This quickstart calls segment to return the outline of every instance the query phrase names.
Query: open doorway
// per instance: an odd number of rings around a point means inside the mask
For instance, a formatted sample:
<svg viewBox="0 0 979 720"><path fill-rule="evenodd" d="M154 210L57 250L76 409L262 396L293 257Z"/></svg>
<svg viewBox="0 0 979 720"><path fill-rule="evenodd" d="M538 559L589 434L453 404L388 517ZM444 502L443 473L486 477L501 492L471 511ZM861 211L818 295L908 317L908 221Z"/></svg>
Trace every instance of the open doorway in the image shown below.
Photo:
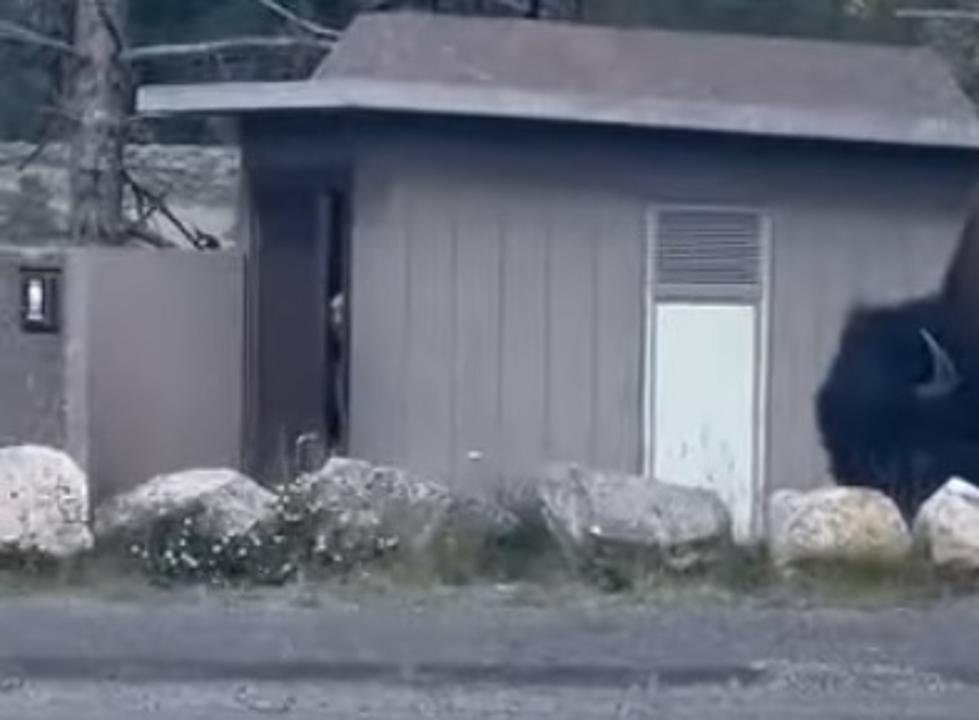
<svg viewBox="0 0 979 720"><path fill-rule="evenodd" d="M299 173L266 177L252 189L255 230L250 255L248 303L249 307L248 434L246 465L253 475L277 483L319 466L332 454L343 453L347 443L347 392L349 332L349 297L348 286L349 203L345 184L327 178Z"/></svg>
<svg viewBox="0 0 979 720"><path fill-rule="evenodd" d="M328 375L325 395L326 439L327 453L332 454L345 454L348 442L349 326L349 311L350 307L348 255L349 251L349 206L347 194L339 190L328 190L324 197L324 225L327 229L326 238L327 289L326 296L328 300L326 361Z"/></svg>

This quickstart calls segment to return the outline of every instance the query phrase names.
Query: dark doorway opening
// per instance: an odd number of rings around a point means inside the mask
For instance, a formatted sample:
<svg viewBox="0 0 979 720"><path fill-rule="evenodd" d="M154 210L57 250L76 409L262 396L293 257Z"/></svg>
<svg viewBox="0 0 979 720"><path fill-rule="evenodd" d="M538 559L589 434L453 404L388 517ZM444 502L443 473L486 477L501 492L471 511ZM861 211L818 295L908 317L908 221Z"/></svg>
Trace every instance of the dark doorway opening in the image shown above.
<svg viewBox="0 0 979 720"><path fill-rule="evenodd" d="M348 441L348 396L349 318L350 304L348 259L349 249L349 217L350 209L347 194L339 189L327 192L327 215L325 222L328 229L326 240L327 284L327 344L326 353L328 378L325 396L326 434L327 448L330 454L345 454Z"/></svg>
<svg viewBox="0 0 979 720"><path fill-rule="evenodd" d="M349 270L350 204L346 184L329 176L298 173L266 176L252 189L255 226L249 275L250 357L248 400L249 416L246 466L254 476L274 483L287 481L299 474L320 467L330 455L345 453L348 438L347 403L349 328Z"/></svg>

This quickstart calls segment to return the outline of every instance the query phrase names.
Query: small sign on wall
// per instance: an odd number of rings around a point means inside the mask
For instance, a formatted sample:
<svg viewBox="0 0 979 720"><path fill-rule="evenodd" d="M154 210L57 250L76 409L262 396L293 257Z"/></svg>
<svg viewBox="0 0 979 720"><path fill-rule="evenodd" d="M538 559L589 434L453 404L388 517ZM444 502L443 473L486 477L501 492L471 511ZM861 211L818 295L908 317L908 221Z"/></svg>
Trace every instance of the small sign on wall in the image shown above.
<svg viewBox="0 0 979 720"><path fill-rule="evenodd" d="M60 287L61 273L60 269L22 267L20 271L21 327L25 332L36 333L57 333L60 325Z"/></svg>

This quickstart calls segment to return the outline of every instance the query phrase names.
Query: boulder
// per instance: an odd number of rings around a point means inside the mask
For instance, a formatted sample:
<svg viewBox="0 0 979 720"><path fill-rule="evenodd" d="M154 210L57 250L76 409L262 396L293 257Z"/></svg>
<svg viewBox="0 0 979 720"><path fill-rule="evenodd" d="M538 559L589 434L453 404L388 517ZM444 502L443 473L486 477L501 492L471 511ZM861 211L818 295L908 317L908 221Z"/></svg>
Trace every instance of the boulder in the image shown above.
<svg viewBox="0 0 979 720"><path fill-rule="evenodd" d="M914 521L913 533L917 545L922 548L935 566L947 569L973 571L979 569L979 488L961 479L953 478L928 499L921 507Z"/></svg>
<svg viewBox="0 0 979 720"><path fill-rule="evenodd" d="M769 501L768 516L769 552L775 564L783 567L801 563L890 564L903 560L912 548L910 533L897 507L891 499L878 491L862 488L828 487L806 492L786 490L774 492Z"/></svg>
<svg viewBox="0 0 979 720"><path fill-rule="evenodd" d="M394 468L373 466L363 461L334 457L319 471L300 477L289 490L289 504L311 519L314 553L322 559L347 564L372 558L388 550L397 549L419 555L430 554L439 543L449 542L481 546L503 537L517 527L517 521L508 513L492 504L478 499L457 497L442 485Z"/></svg>
<svg viewBox="0 0 979 720"><path fill-rule="evenodd" d="M621 568L625 564L642 567L662 565L675 570L684 570L713 562L731 543L731 517L726 507L717 495L706 489L684 487L642 477L586 470L574 465L550 467L541 482L536 484L539 508L544 523L570 560L579 567Z"/></svg>
<svg viewBox="0 0 979 720"><path fill-rule="evenodd" d="M89 525L89 491L86 475L72 459L58 450L36 446L22 446L0 449L0 551L13 554L38 555L59 559L65 559L92 549L93 540Z"/></svg>
<svg viewBox="0 0 979 720"><path fill-rule="evenodd" d="M278 497L251 479L233 470L225 469L201 469L158 476L133 490L109 499L95 510L94 527L96 538L100 541L143 534L160 521L194 515L196 531L216 538L241 537L266 524L275 523Z"/></svg>

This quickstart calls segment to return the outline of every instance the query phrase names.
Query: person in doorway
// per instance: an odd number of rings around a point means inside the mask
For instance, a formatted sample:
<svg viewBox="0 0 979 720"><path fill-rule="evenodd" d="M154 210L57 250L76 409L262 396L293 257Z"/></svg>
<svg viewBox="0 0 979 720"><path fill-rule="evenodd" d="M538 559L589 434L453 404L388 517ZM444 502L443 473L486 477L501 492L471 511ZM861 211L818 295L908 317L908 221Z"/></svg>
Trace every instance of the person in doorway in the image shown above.
<svg viewBox="0 0 979 720"><path fill-rule="evenodd" d="M346 365L346 304L344 292L339 292L331 298L329 306L330 361L332 392L332 406L330 410L330 431L331 454L335 454L341 450L345 438L346 420Z"/></svg>

